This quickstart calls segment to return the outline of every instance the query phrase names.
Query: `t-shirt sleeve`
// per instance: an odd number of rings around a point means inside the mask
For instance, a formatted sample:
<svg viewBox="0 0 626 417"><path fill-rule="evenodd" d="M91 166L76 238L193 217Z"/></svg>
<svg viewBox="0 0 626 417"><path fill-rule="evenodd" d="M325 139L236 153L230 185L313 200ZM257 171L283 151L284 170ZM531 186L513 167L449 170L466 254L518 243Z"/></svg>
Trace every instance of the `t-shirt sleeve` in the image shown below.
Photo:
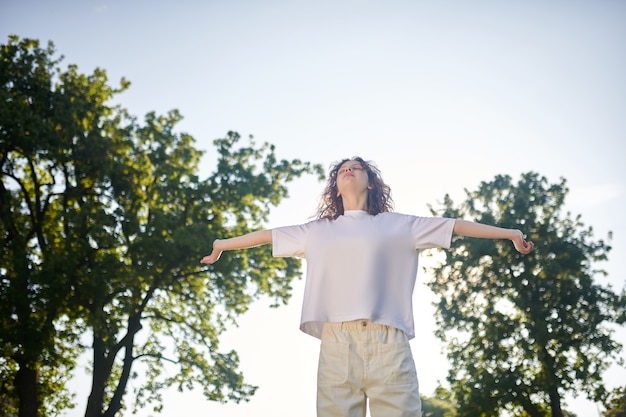
<svg viewBox="0 0 626 417"><path fill-rule="evenodd" d="M414 239L415 248L419 250L433 248L444 248L448 249L450 247L455 221L455 219L434 217L418 217L416 216L411 218L410 222L411 232Z"/></svg>
<svg viewBox="0 0 626 417"><path fill-rule="evenodd" d="M301 225L287 226L275 228L272 229L272 253L274 257L305 257L305 245L309 227L307 223Z"/></svg>

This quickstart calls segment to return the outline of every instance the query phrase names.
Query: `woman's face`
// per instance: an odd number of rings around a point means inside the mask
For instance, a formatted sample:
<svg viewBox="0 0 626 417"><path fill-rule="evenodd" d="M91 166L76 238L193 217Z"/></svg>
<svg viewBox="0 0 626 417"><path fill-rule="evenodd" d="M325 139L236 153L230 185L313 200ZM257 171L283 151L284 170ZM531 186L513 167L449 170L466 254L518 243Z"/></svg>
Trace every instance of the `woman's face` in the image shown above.
<svg viewBox="0 0 626 417"><path fill-rule="evenodd" d="M342 195L349 192L359 193L366 192L369 187L369 183L367 170L362 166L360 162L352 160L350 160L343 163L340 167L337 173L337 183L338 195Z"/></svg>

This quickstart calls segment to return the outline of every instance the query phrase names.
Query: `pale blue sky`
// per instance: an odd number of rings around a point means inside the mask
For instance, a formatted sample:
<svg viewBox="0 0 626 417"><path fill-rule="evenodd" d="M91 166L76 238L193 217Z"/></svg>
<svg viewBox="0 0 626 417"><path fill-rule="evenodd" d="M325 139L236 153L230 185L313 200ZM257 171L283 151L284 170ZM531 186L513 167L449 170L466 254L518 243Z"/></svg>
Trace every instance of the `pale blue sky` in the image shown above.
<svg viewBox="0 0 626 417"><path fill-rule="evenodd" d="M427 215L427 204L436 204L447 192L460 202L464 190L503 173L518 178L521 172L537 171L554 183L565 177L571 190L566 206L603 239L610 229L615 234L609 262L601 265L610 272L609 281L620 290L626 278L626 168L625 159L626 119L626 3L619 1L382 1L360 0L312 1L61 1L0 0L0 31L5 43L8 34L54 41L66 64L75 63L83 73L101 66L115 86L123 76L133 84L118 100L137 117L153 110L162 113L177 107L185 118L179 129L195 136L198 147L209 151L203 169L206 174L213 169L212 140L231 130L276 144L278 157L307 159L327 166L340 158L358 155L376 162L393 191L397 212ZM265 302L259 302L241 319L241 326L225 336L223 345L240 351L244 375L261 389L249 404L235 406L203 403L199 393L168 393L163 415L276 416L313 417L318 341L297 331L302 284L298 282L290 306L271 311ZM429 278L420 273L415 299L417 327L423 333L412 344L423 392L428 395L445 376L446 361L432 332L434 325L429 290L422 284ZM268 227L303 222L314 212L322 186L309 178L292 184L291 197L275 210ZM597 415L595 405L573 399L568 406L582 417ZM626 381L626 371L613 369L606 376L612 387ZM84 405L85 379L79 376L74 384ZM66 416L81 416L85 410L81 407ZM622 327L619 339L626 343L626 333Z"/></svg>

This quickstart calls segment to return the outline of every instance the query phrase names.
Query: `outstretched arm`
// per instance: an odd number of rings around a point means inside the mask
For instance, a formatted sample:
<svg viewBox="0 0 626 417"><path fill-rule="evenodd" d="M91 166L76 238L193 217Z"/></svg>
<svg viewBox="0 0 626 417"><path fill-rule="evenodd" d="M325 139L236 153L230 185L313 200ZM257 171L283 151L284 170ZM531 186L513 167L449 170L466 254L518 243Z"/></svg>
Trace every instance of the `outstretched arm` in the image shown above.
<svg viewBox="0 0 626 417"><path fill-rule="evenodd" d="M455 233L464 236L480 238L499 239L510 239L518 251L523 254L527 254L533 250L534 246L533 242L525 240L523 233L519 230L502 228L464 220L456 219L453 231Z"/></svg>
<svg viewBox="0 0 626 417"><path fill-rule="evenodd" d="M257 231L243 235L223 240L217 239L213 242L213 250L211 254L202 258L201 263L206 264L214 264L219 258L224 250L229 250L244 249L272 243L272 232L270 228L265 230Z"/></svg>

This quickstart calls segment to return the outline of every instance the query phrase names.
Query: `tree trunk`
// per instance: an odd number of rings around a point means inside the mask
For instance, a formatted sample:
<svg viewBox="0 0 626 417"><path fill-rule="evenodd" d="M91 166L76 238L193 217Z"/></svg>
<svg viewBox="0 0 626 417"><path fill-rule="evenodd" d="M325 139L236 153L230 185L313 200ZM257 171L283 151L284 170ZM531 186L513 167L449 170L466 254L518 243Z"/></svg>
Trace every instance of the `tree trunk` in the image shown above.
<svg viewBox="0 0 626 417"><path fill-rule="evenodd" d="M18 417L38 417L39 403L39 371L37 368L33 368L21 363L15 377L15 387L18 399L19 408Z"/></svg>
<svg viewBox="0 0 626 417"><path fill-rule="evenodd" d="M105 368L106 359L105 356L105 348L104 343L98 334L94 334L93 349L94 361L93 365L92 386L91 391L89 396L85 413L85 417L100 417L102 412L106 382L109 370Z"/></svg>
<svg viewBox="0 0 626 417"><path fill-rule="evenodd" d="M138 331L142 328L141 323L141 313L133 314L129 319L128 330L126 336L120 341L119 346L125 348L125 357L123 363L122 371L115 391L108 408L102 417L114 417L121 408L122 406L121 402L126 390L126 387L131 374L131 369L134 362L133 352L134 342L134 337Z"/></svg>
<svg viewBox="0 0 626 417"><path fill-rule="evenodd" d="M112 417L116 415L122 407L121 401L131 374L131 370L134 359L132 354L134 343L134 337L141 328L141 314L135 314L129 318L129 322L127 334L122 339L122 340L110 349L107 349L106 344L102 336L94 332L94 340L93 344L94 360L93 370L92 389L88 399L85 417ZM117 386L109 403L105 404L104 399L104 395L107 382L111 377L111 372L114 365L115 357L122 348L126 349L126 353L121 374Z"/></svg>
<svg viewBox="0 0 626 417"><path fill-rule="evenodd" d="M541 359L542 365L546 379L545 385L550 401L551 417L563 417L563 413L561 407L561 398L558 392L558 381L555 375L555 361L548 351L544 344L541 350ZM547 334L547 329L544 330Z"/></svg>
<svg viewBox="0 0 626 417"><path fill-rule="evenodd" d="M561 407L561 398L556 388L550 390L549 395L550 399L551 415L553 417L564 417L563 414Z"/></svg>

